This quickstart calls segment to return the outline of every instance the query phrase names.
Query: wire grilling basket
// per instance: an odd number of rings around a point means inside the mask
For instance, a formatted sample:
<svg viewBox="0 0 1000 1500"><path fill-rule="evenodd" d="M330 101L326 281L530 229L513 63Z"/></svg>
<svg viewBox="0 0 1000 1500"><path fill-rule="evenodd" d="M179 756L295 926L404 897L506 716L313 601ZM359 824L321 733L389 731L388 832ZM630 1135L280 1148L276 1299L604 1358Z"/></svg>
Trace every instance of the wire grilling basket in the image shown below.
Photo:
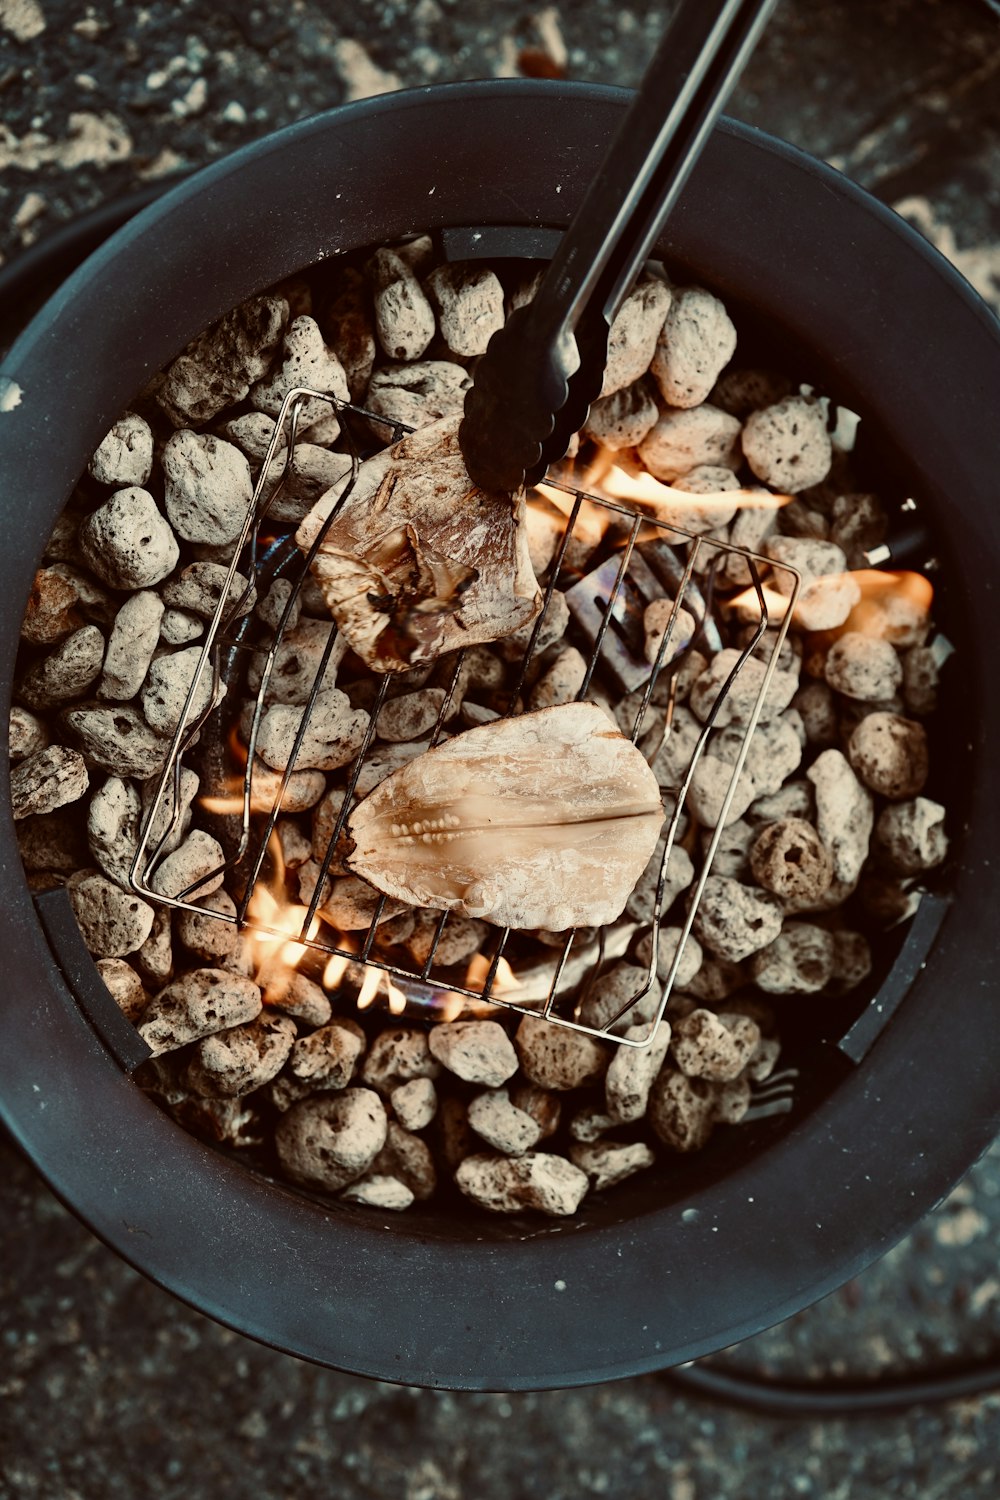
<svg viewBox="0 0 1000 1500"><path fill-rule="evenodd" d="M321 687L330 687L349 648L334 624L327 632L284 770L269 773L254 756L281 649L292 635L313 560L353 488L363 456L399 440L410 429L307 386L287 393L260 469L250 507L199 657L133 862L132 886L151 901L234 924L241 930L296 943L340 977L366 975L368 999L381 984L393 1012L416 1008L446 1020L500 1006L622 1044L641 1047L650 1041L668 1003L784 639L800 583L796 572L726 542L689 532L552 476L545 481L546 514L560 518L541 611L503 687L504 715L517 714L557 586L571 611L566 637L580 648L587 666L577 699L596 696L614 709L624 731L651 762L672 735L680 676L698 648L713 654L723 646L716 618L715 576L727 553L743 558L752 584L740 603L747 636L687 759L676 793L669 793L650 917L640 922L625 916L602 930L574 929L542 939L499 927L469 962L443 967L449 913L438 914L421 963L393 944L386 897L378 894L367 930L340 932L324 916L324 903L352 807L379 780L377 722L396 675L370 673L369 721L361 747L341 773L343 799L319 862L315 882L295 933L262 917L254 893L274 875L272 854L277 826ZM292 472L303 403L318 400L335 409L350 453L342 494L307 552L295 544L295 523L274 520L277 501ZM227 766L230 796L224 863L173 896L156 887L157 870L184 831L183 771L205 756ZM746 665L754 656L764 666L715 825L701 841L683 831L686 794L720 710ZM647 934L649 955L642 983L599 1028L580 1019L581 1003L603 967ZM667 902L667 863L682 838L696 869L655 1013L635 1010L658 982L659 936ZM461 699L464 650L436 663L445 694L424 749L448 735ZM643 610L657 598L673 601L653 662L644 655ZM782 573L787 602L772 630L758 563ZM211 912L196 898L223 877L236 910ZM605 538L582 577L575 565L574 545L601 532ZM280 608L267 625L253 605L280 580Z"/></svg>

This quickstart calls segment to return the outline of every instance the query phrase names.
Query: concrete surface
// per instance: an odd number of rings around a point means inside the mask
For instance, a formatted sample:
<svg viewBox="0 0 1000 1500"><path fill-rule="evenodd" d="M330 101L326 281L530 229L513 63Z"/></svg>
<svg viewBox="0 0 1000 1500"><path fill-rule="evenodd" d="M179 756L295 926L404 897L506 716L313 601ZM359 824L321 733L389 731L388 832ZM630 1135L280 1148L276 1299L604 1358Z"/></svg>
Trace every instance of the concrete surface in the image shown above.
<svg viewBox="0 0 1000 1500"><path fill-rule="evenodd" d="M250 1343L183 1307L123 1264L68 1215L9 1146L0 1144L0 1500L93 1500L115 1497L198 1500L247 1493L264 1500L335 1496L439 1500L615 1495L686 1500L761 1500L806 1494L826 1500L994 1500L1000 1492L1000 1395L878 1418L818 1421L755 1416L681 1396L655 1375L583 1391L514 1396L456 1395L405 1390L320 1370ZM0 0L0 253L7 259L85 209L350 96L421 82L530 71L633 84L664 22L663 6L572 0L541 10L503 0L368 0L287 0L70 4L63 0ZM827 158L916 221L1000 310L1000 24L987 0L784 0L730 110ZM863 1374L989 1351L1000 1337L1000 1151L979 1162L953 1196L877 1266L810 1310L719 1358L719 1364L792 1376Z"/></svg>

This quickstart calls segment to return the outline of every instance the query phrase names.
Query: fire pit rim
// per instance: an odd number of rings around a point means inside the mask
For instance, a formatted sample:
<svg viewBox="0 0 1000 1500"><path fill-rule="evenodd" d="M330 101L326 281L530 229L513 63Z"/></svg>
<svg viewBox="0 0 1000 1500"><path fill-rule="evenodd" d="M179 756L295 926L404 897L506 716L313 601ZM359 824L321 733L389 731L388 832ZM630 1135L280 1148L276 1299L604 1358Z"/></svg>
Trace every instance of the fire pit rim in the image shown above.
<svg viewBox="0 0 1000 1500"><path fill-rule="evenodd" d="M377 1215L337 1214L243 1171L186 1137L128 1082L86 1023L38 925L32 900L17 871L2 919L12 957L12 985L1 1003L8 1025L23 1045L8 1053L0 1112L56 1190L97 1233L146 1274L217 1318L279 1348L362 1373L431 1385L516 1389L587 1383L685 1360L756 1331L825 1294L889 1246L955 1180L992 1135L1000 1103L973 1026L953 1025L928 1056L926 1030L942 968L960 988L953 1007L963 1021L986 1025L996 999L961 940L989 915L985 895L947 918L931 959L869 1062L764 1154L690 1196L688 1212L654 1209L624 1223L544 1225L523 1241L484 1234L448 1246L400 1223L386 1236ZM382 125L423 107L444 140L454 136L445 119L475 101L495 110L501 100L547 121L546 140L570 101L576 130L586 111L593 153L613 126L627 96L619 90L502 82L424 90L331 112L266 139L182 185L124 229L56 296L2 366L34 402L33 373L45 367L45 342L148 236L184 210L211 218L217 183L294 155L298 147ZM752 180L779 179L788 194L846 205L857 227L875 225L937 282L950 314L987 336L977 357L1000 364L1000 339L959 277L897 219L820 164L741 126L718 132L670 227L663 251L693 262L711 226L702 204L737 161ZM33 514L0 564L9 595L23 603L37 557L65 496L53 496L52 514ZM139 382L120 398L107 377L99 402L85 385L84 411L72 406L74 454L87 453ZM336 1219L341 1244L359 1249L355 1274L328 1303L300 1305L303 1288L344 1265L330 1253L329 1220ZM964 881L998 832L995 800L981 777L973 800L982 816L980 834L965 841L955 878ZM20 450L16 406L0 419L0 442L28 477L34 450ZM154 1167L161 1141L183 1174L181 1199L167 1199ZM827 1220L817 1220L814 1187L826 1169L842 1171ZM888 1102L900 1106L879 1146L857 1129ZM254 1271L231 1285L231 1257L250 1242ZM960 550L999 542L976 515ZM932 1077L963 1076L965 1086L952 1094L927 1088ZM275 1327L275 1285L291 1259L300 1275L282 1289ZM13 851L8 787L4 789L1 836ZM993 709L977 727L977 763L997 714ZM449 1295L433 1298L433 1328L421 1300L436 1280ZM5 618L10 662L21 613ZM118 1165L118 1193L106 1193L109 1160ZM576 187L587 179L586 151L574 163ZM567 220L573 190L551 205ZM110 335L91 329L87 357ZM783 1202L775 1206L773 1176L780 1166ZM22 996L34 989L34 1007L27 1025ZM184 338L198 329L189 309ZM63 455L63 479L76 457ZM659 1301L646 1299L657 1277Z"/></svg>

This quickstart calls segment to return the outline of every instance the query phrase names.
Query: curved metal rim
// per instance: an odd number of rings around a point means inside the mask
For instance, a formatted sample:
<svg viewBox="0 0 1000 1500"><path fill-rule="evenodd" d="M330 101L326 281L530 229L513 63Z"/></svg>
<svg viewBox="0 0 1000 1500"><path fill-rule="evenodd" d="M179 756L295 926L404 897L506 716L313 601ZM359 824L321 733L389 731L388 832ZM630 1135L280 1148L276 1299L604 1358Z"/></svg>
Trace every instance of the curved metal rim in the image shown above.
<svg viewBox="0 0 1000 1500"><path fill-rule="evenodd" d="M972 781L972 827L956 877L961 898L904 1006L864 1066L768 1151L676 1204L614 1222L473 1229L460 1239L431 1238L418 1224L323 1209L224 1160L174 1128L121 1074L82 1017L45 942L19 869L9 880L1 920L12 972L0 1004L8 1037L0 1108L10 1128L57 1192L105 1241L153 1279L214 1317L277 1348L365 1375L466 1389L525 1389L590 1383L688 1360L749 1335L816 1300L882 1253L956 1181L996 1131L1000 1091L984 1045L998 997L979 940L993 918L990 894L977 869L997 845L997 797L980 771L998 726L983 652L971 654L968 688L983 708L960 772ZM0 566L6 594L20 606L5 622L8 663L36 559L85 455L152 369L222 308L335 247L339 226L304 224L291 186L311 171L346 193L374 152L394 149L397 181L451 152L469 169L469 136L490 127L475 143L476 181L503 181L518 134L536 135L538 164L516 161L518 215L530 222L563 225L624 105L620 90L501 82L423 90L343 108L267 138L189 180L124 228L48 304L2 367L25 390L21 404L0 415L0 455L12 495L36 492L39 472L49 476L43 503L19 518ZM945 521L962 522L952 550L982 580L1000 548L987 492L1000 460L983 419L1000 371L1000 338L961 279L901 222L827 168L755 132L730 124L715 134L671 222L663 251L702 269L708 282L757 300L783 327L833 353L831 371L857 390L872 370L871 416L907 447ZM473 187L459 171L416 225L400 210L355 216L353 245L421 229L511 216L504 192ZM960 363L964 382L930 400L918 377L918 358L930 346L946 377ZM127 349L121 307L153 297L146 350ZM991 620L987 589L969 589L966 640L976 640ZM725 243L717 230L721 202L742 229ZM8 786L3 787L4 848L14 850ZM942 987L948 986L949 1026L935 1025ZM278 273L272 237L288 221ZM54 434L46 403L58 403L63 431ZM907 315L885 300L885 271ZM275 201L273 167L286 187Z"/></svg>

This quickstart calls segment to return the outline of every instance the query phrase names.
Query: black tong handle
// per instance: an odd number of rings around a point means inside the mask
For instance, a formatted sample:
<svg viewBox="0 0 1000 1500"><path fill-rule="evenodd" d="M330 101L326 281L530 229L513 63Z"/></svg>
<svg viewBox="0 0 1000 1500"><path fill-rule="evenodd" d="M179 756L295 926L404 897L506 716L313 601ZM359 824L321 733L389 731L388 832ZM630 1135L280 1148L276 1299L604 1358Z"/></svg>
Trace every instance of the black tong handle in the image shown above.
<svg viewBox="0 0 1000 1500"><path fill-rule="evenodd" d="M540 479L548 465L562 457L601 388L611 322L683 186L738 75L756 43L777 0L682 0L602 165L576 213L531 304L514 312L490 342L467 396L459 440L471 478L484 489L512 491Z"/></svg>

